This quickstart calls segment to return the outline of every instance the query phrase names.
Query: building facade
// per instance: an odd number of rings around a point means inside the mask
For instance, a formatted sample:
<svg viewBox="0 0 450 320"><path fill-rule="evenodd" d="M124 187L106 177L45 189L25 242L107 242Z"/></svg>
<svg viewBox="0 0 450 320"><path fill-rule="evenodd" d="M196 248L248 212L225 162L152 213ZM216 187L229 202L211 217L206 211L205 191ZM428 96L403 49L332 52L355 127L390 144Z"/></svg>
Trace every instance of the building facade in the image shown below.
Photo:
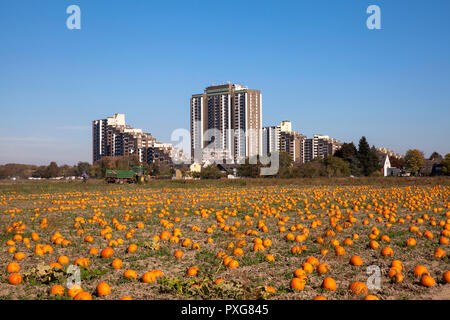
<svg viewBox="0 0 450 320"><path fill-rule="evenodd" d="M402 158L402 156L394 151L390 149L386 148L376 148L377 151L382 154L387 154L389 157Z"/></svg>
<svg viewBox="0 0 450 320"><path fill-rule="evenodd" d="M204 149L210 149L206 154L220 154L227 155L233 161L260 154L262 147L262 134L261 130L262 116L262 96L259 90L251 90L243 86L235 84L227 84L225 85L211 86L206 88L202 94L198 94L192 95L190 102L191 148L191 156L195 162L203 162Z"/></svg>
<svg viewBox="0 0 450 320"><path fill-rule="evenodd" d="M264 127L262 130L262 154L263 156L267 156L273 152L275 151L279 151L280 149L280 135L281 133L280 126L270 126L268 127Z"/></svg>
<svg viewBox="0 0 450 320"><path fill-rule="evenodd" d="M262 141L263 151L262 155L266 156L271 153L275 151L281 152L285 152L289 154L293 162L303 162L303 141L307 137L297 132L292 130L292 125L291 121L286 120L281 122L281 124L277 126L271 126L263 128L262 133L263 138Z"/></svg>
<svg viewBox="0 0 450 320"><path fill-rule="evenodd" d="M303 142L303 153L302 157L304 162L308 162L313 160L316 158L324 158L335 153L342 145L339 141L335 139L325 135L315 134L317 135L313 135L313 138L305 139Z"/></svg>
<svg viewBox="0 0 450 320"><path fill-rule="evenodd" d="M307 139L307 137L298 132L292 130L292 125L291 121L286 120L281 122L281 124L277 126L264 127L262 131L263 141L262 140L263 151L263 155L267 156L270 153L274 151L285 152L289 154L293 162L300 163L305 163L311 161L316 158L324 158L335 153L342 145L338 140L325 135L316 134L311 138Z"/></svg>
<svg viewBox="0 0 450 320"><path fill-rule="evenodd" d="M285 120L283 121L282 121L279 127L280 128L280 132L291 132L292 130L292 125L291 121Z"/></svg>
<svg viewBox="0 0 450 320"><path fill-rule="evenodd" d="M294 163L303 163L303 142L306 138L305 136L297 132L293 131L287 132L289 131L282 131L280 134L280 152L286 152Z"/></svg>
<svg viewBox="0 0 450 320"><path fill-rule="evenodd" d="M116 114L112 117L109 117L105 119L97 120L93 120L93 162L97 161L103 157L112 155L115 151L115 136L110 134L109 127L125 127L125 114Z"/></svg>
<svg viewBox="0 0 450 320"><path fill-rule="evenodd" d="M151 164L157 162L171 164L173 159L180 158L183 156L182 152L174 149L171 143L159 143L150 133L146 133L139 129L133 128L125 124L125 114L116 114L112 117L93 121L93 163L104 157L137 156L140 162Z"/></svg>

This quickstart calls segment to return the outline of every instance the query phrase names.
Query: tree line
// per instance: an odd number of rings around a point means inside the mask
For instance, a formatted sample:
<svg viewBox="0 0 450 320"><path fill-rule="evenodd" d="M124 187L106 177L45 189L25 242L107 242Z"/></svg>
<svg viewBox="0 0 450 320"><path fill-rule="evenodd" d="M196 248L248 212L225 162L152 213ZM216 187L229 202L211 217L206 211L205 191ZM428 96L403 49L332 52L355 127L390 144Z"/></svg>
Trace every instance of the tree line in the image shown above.
<svg viewBox="0 0 450 320"><path fill-rule="evenodd" d="M358 149L353 142L343 144L341 148L332 155L322 158L317 158L307 163L293 163L288 153L281 152L279 157L279 170L275 176L281 178L341 177L356 176L382 176L380 159L385 160L373 145L371 148L365 136L359 140ZM58 166L55 161L46 166L41 166L21 164L10 164L0 165L0 179L13 177L22 178L34 177L39 178L47 178L80 176L85 172L89 177L98 178L104 178L107 169L129 170L134 166L142 165L151 176L164 177L172 177L175 173L175 167L169 163L157 162L148 166L147 162L141 165L137 156L110 157L104 157L93 164L86 162L80 162L72 166L66 165ZM425 159L423 152L415 148L407 151L404 157L400 158L390 156L389 159L392 167L407 171L414 175L420 175L428 160L441 165L443 175L450 175L450 153L444 157L434 151L429 159ZM241 177L255 177L259 176L261 164L250 164L247 158L245 163L237 166L237 175ZM191 174L194 178L211 179L217 179L224 175L215 164L205 167L200 173ZM184 166L179 168L185 176L188 167Z"/></svg>
<svg viewBox="0 0 450 320"><path fill-rule="evenodd" d="M37 178L75 177L79 177L86 173L89 177L96 178L104 178L107 169L126 170L131 170L133 166L143 166L148 173L153 176L173 176L175 172L175 168L171 165L167 163L161 163L159 162L149 165L147 163L141 164L137 156L131 156L109 157L104 157L97 161L92 165L87 162L78 162L75 166L65 165L58 166L57 163L52 161L49 165L35 166L37 165L15 164L10 164L0 165L0 179L4 179L13 177L25 179L30 177Z"/></svg>
<svg viewBox="0 0 450 320"><path fill-rule="evenodd" d="M11 177L22 178L27 178L31 177L38 178L49 178L62 177L81 176L83 172L88 171L91 166L88 162L78 162L78 164L72 166L66 165L59 166L54 162L50 162L50 164L46 166L44 165L40 166L23 164L10 164L0 165L0 179L11 178Z"/></svg>
<svg viewBox="0 0 450 320"><path fill-rule="evenodd" d="M286 153L280 152L279 170L275 177L284 178L303 178L326 177L370 176L381 176L382 162L385 156L377 150L374 145L371 148L365 136L359 140L358 148L352 143L344 143L341 148L332 155L322 158L316 158L310 162L302 163L292 163L290 156ZM419 175L424 167L426 160L422 151L415 149L407 151L405 157L399 158L392 156L389 157L391 166L402 170L406 170L414 175ZM255 177L259 176L260 165L250 165L246 159L246 163L238 166L238 175L242 177ZM443 157L436 152L434 152L428 160L432 160L442 165L442 173L450 176L450 153Z"/></svg>

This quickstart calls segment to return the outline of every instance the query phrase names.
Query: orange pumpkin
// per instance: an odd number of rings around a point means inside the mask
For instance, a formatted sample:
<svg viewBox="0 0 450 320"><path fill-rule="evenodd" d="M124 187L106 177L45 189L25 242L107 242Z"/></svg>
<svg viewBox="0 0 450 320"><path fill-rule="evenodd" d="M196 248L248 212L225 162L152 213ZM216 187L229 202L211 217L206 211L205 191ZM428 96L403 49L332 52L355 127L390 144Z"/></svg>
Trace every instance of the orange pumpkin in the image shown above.
<svg viewBox="0 0 450 320"><path fill-rule="evenodd" d="M111 293L111 289L109 285L105 282L100 282L97 286L96 288L97 296L102 297L100 296L105 296Z"/></svg>
<svg viewBox="0 0 450 320"><path fill-rule="evenodd" d="M358 281L355 282L352 282L349 287L349 291L350 290L352 294L362 294L367 295L368 291L367 285L362 282Z"/></svg>
<svg viewBox="0 0 450 320"><path fill-rule="evenodd" d="M127 249L127 252L130 253L134 253L138 248L139 247L135 244L130 244Z"/></svg>
<svg viewBox="0 0 450 320"><path fill-rule="evenodd" d="M56 269L61 270L62 268L62 266L57 262L53 262L48 265L54 269Z"/></svg>
<svg viewBox="0 0 450 320"><path fill-rule="evenodd" d="M263 241L263 245L266 247L268 247L272 245L272 241L270 239L266 239Z"/></svg>
<svg viewBox="0 0 450 320"><path fill-rule="evenodd" d="M450 271L446 271L443 275L443 279L444 283L449 283L450 281Z"/></svg>
<svg viewBox="0 0 450 320"><path fill-rule="evenodd" d="M391 267L394 267L400 270L401 271L402 271L404 267L402 262L399 260L393 260L391 263Z"/></svg>
<svg viewBox="0 0 450 320"><path fill-rule="evenodd" d="M441 236L439 240L440 243L444 245L450 244L449 243L449 239L447 237L443 236Z"/></svg>
<svg viewBox="0 0 450 320"><path fill-rule="evenodd" d="M374 295L368 295L363 299L366 300L379 300L379 298Z"/></svg>
<svg viewBox="0 0 450 320"><path fill-rule="evenodd" d="M74 298L74 300L92 300L92 297L90 293L82 291L83 292L79 292Z"/></svg>
<svg viewBox="0 0 450 320"><path fill-rule="evenodd" d="M152 270L152 271L154 274L156 278L161 277L165 276L164 275L162 271L158 269L154 269L156 270Z"/></svg>
<svg viewBox="0 0 450 320"><path fill-rule="evenodd" d="M235 248L233 252L233 255L238 255L240 256L244 254L243 250L240 248Z"/></svg>
<svg viewBox="0 0 450 320"><path fill-rule="evenodd" d="M386 256L393 256L393 249L389 247L384 247L381 252L381 255Z"/></svg>
<svg viewBox="0 0 450 320"><path fill-rule="evenodd" d="M20 265L16 262L13 262L9 263L7 267L7 271L10 273L18 273L16 272L20 271Z"/></svg>
<svg viewBox="0 0 450 320"><path fill-rule="evenodd" d="M101 252L101 257L104 258L109 258L113 256L114 254L114 250L112 248L108 247L104 249Z"/></svg>
<svg viewBox="0 0 450 320"><path fill-rule="evenodd" d="M407 247L408 246L415 246L417 242L416 241L414 238L410 238L406 240Z"/></svg>
<svg viewBox="0 0 450 320"><path fill-rule="evenodd" d="M396 273L393 278L394 280L394 282L399 283L403 282L404 278L404 276L400 273Z"/></svg>
<svg viewBox="0 0 450 320"><path fill-rule="evenodd" d="M419 277L425 274L429 274L427 268L425 266L421 265L417 265L414 270L414 275L417 277Z"/></svg>
<svg viewBox="0 0 450 320"><path fill-rule="evenodd" d="M79 293L83 291L81 287L82 286L77 285L73 285L73 286L69 288L68 292L69 296L73 298Z"/></svg>
<svg viewBox="0 0 450 320"><path fill-rule="evenodd" d="M175 257L178 258L183 258L181 257L185 254L180 250L176 250L174 254Z"/></svg>
<svg viewBox="0 0 450 320"><path fill-rule="evenodd" d="M344 248L343 247L338 245L338 246L335 247L335 251L338 256L345 255L346 252Z"/></svg>
<svg viewBox="0 0 450 320"><path fill-rule="evenodd" d="M228 267L232 269L238 267L239 265L238 261L234 260L231 260L229 264L228 263Z"/></svg>
<svg viewBox="0 0 450 320"><path fill-rule="evenodd" d="M307 258L306 262L310 264L314 267L318 266L320 264L318 259L316 257L312 256L311 256Z"/></svg>
<svg viewBox="0 0 450 320"><path fill-rule="evenodd" d="M264 288L265 292L273 294L276 291L274 287L270 286L264 286Z"/></svg>
<svg viewBox="0 0 450 320"><path fill-rule="evenodd" d="M196 276L198 272L199 268L195 266L191 267L187 270L187 275L190 276Z"/></svg>
<svg viewBox="0 0 450 320"><path fill-rule="evenodd" d="M130 269L129 269L125 271L124 274L125 277L131 279L137 279L137 275L135 271Z"/></svg>
<svg viewBox="0 0 450 320"><path fill-rule="evenodd" d="M306 277L306 273L307 274L305 270L300 268L299 268L295 270L294 273L294 277L299 277L297 278Z"/></svg>
<svg viewBox="0 0 450 320"><path fill-rule="evenodd" d="M444 257L446 255L446 251L440 248L437 248L435 251L434 257L439 259Z"/></svg>
<svg viewBox="0 0 450 320"><path fill-rule="evenodd" d="M266 256L265 257L267 261L275 261L275 257L274 256L270 254L266 254Z"/></svg>
<svg viewBox="0 0 450 320"><path fill-rule="evenodd" d="M11 273L11 274L8 279L8 283L13 285L17 285L21 283L22 281L22 276L20 274L16 273Z"/></svg>
<svg viewBox="0 0 450 320"><path fill-rule="evenodd" d="M391 267L388 274L389 278L393 278L396 274L401 273L401 269L400 269L397 267Z"/></svg>
<svg viewBox="0 0 450 320"><path fill-rule="evenodd" d="M428 275L424 274L425 275L422 275L420 282L423 286L427 287L431 287L435 285L436 283L435 279Z"/></svg>
<svg viewBox="0 0 450 320"><path fill-rule="evenodd" d="M50 295L57 295L61 296L64 295L65 290L63 286L59 285L54 285L50 290Z"/></svg>
<svg viewBox="0 0 450 320"><path fill-rule="evenodd" d="M346 238L343 242L344 245L351 246L354 244L353 240L349 238Z"/></svg>
<svg viewBox="0 0 450 320"><path fill-rule="evenodd" d="M151 283L156 281L156 277L154 273L152 272L145 272L142 277L142 282L147 283Z"/></svg>
<svg viewBox="0 0 450 320"><path fill-rule="evenodd" d="M330 268L328 264L324 263L318 265L316 270L317 272L317 273L321 274L325 274L325 273L329 272Z"/></svg>
<svg viewBox="0 0 450 320"><path fill-rule="evenodd" d="M290 283L290 286L292 290L303 290L306 284L306 280L303 278L293 278Z"/></svg>
<svg viewBox="0 0 450 320"><path fill-rule="evenodd" d="M25 254L22 252L17 252L15 253L13 258L16 260L21 260L25 258Z"/></svg>
<svg viewBox="0 0 450 320"><path fill-rule="evenodd" d="M123 263L121 259L114 259L111 264L114 269L120 269L123 265Z"/></svg>
<svg viewBox="0 0 450 320"><path fill-rule="evenodd" d="M337 287L336 283L334 279L330 277L326 277L323 281L322 284L322 288L323 288L330 291L335 291Z"/></svg>
<svg viewBox="0 0 450 320"><path fill-rule="evenodd" d="M363 265L363 263L362 259L358 256L352 256L349 263L354 266L359 266Z"/></svg>
<svg viewBox="0 0 450 320"><path fill-rule="evenodd" d="M314 268L310 263L306 262L302 264L303 270L307 273L312 273L314 269Z"/></svg>
<svg viewBox="0 0 450 320"><path fill-rule="evenodd" d="M369 242L369 247L373 249L375 249L379 248L379 243L377 241L373 240Z"/></svg>

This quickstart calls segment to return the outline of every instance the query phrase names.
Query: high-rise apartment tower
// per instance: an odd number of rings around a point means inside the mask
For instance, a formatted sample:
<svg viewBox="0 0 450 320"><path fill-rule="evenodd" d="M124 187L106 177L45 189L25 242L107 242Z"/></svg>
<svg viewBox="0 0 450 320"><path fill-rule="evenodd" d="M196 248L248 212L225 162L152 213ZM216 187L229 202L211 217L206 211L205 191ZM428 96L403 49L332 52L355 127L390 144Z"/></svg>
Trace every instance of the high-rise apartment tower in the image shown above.
<svg viewBox="0 0 450 320"><path fill-rule="evenodd" d="M241 85L233 84L227 84L207 87L202 94L193 94L190 101L191 143L191 156L195 162L201 162L205 160L205 154L211 154L212 151L234 161L255 155L261 154L262 148L262 96L260 90L251 90Z"/></svg>

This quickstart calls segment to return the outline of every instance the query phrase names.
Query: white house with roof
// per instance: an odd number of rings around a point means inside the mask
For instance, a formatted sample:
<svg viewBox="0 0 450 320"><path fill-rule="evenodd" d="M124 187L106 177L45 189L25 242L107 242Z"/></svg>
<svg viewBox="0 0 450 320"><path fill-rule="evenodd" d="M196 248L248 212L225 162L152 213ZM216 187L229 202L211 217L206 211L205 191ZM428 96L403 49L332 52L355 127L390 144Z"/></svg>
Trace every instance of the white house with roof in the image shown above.
<svg viewBox="0 0 450 320"><path fill-rule="evenodd" d="M390 175L390 170L388 170L392 167L391 166L389 158L389 155L387 154L386 153L385 158L383 164L383 176L385 176L385 177L389 175Z"/></svg>

